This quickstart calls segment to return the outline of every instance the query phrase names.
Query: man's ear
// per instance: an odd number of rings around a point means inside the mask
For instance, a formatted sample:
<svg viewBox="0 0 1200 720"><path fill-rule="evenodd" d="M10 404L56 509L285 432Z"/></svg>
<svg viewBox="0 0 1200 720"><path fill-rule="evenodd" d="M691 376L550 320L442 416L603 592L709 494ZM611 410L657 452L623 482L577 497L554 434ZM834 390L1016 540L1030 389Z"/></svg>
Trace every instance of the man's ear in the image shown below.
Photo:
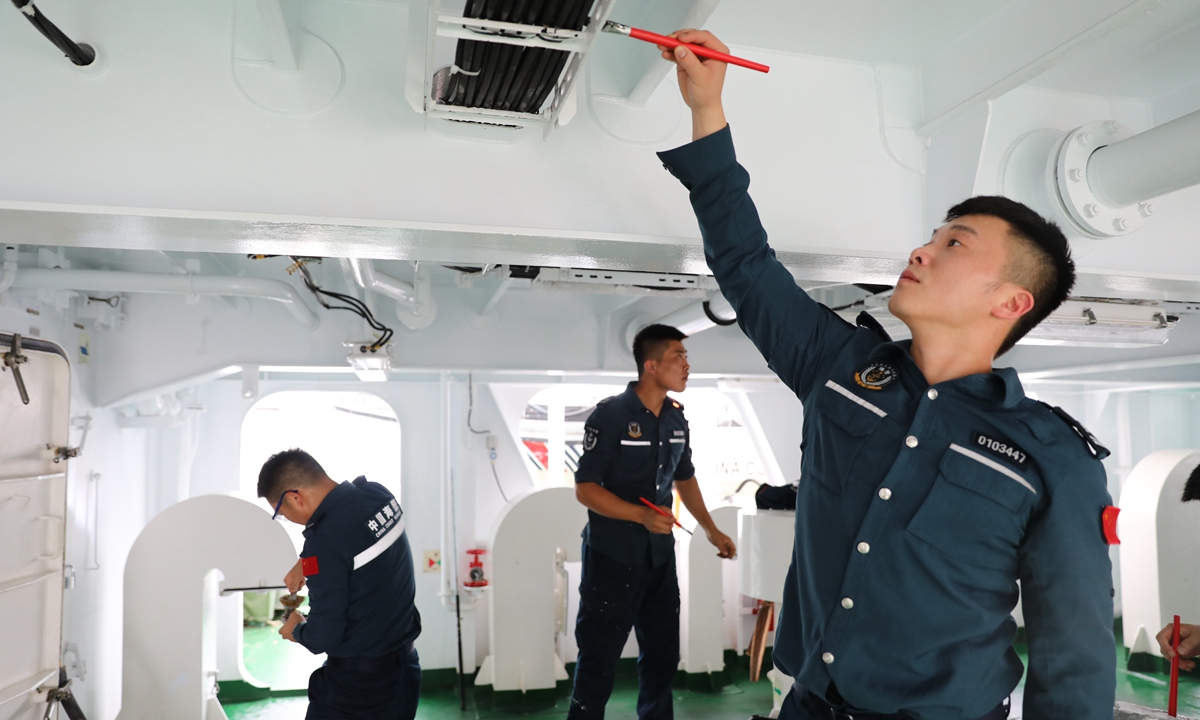
<svg viewBox="0 0 1200 720"><path fill-rule="evenodd" d="M1014 320L1032 311L1035 303L1032 293L1025 289L1015 285L1009 284L1011 291L1001 303L993 308L992 315L997 318Z"/></svg>

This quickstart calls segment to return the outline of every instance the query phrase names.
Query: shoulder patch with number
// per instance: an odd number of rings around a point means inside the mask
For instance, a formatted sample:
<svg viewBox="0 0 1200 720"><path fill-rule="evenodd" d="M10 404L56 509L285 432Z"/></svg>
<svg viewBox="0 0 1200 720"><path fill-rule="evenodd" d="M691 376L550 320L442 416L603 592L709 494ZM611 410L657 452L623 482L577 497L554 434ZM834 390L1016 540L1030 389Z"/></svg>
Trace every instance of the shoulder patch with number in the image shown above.
<svg viewBox="0 0 1200 720"><path fill-rule="evenodd" d="M977 431L972 434L971 441L971 447L984 452L1024 471L1028 469L1028 454L1012 441L1000 435L993 433L989 435Z"/></svg>
<svg viewBox="0 0 1200 720"><path fill-rule="evenodd" d="M597 443L599 434L598 428L591 426L585 426L583 445L585 451L589 451L594 449Z"/></svg>

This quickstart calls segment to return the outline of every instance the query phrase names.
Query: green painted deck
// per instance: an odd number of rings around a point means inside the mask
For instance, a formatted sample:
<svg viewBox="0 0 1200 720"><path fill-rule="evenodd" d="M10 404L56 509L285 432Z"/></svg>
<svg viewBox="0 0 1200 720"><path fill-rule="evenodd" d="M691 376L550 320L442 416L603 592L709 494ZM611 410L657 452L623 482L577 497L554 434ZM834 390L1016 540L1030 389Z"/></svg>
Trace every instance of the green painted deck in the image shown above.
<svg viewBox="0 0 1200 720"><path fill-rule="evenodd" d="M246 628L245 659L247 668L254 677L271 686L273 692L297 692L306 686L308 674L322 662L300 647L279 638L274 627ZM765 679L751 684L744 668L733 670L733 683L718 692L696 692L680 689L675 691L675 714L680 720L741 719L756 713L765 715L771 709L771 687ZM463 720L469 718L486 720L523 715L533 717L565 717L569 688L560 688L559 699L554 706L534 711L502 710L482 699L477 707L474 693L469 690L467 711L461 712L456 690L436 687L424 690L417 716L418 720ZM1151 707L1166 708L1168 676L1165 672L1135 672L1118 669L1116 699ZM230 720L300 720L304 716L307 700L303 695L224 704ZM606 714L613 718L634 718L637 692L636 679L628 674L619 677ZM1180 682L1179 712L1188 715L1200 715L1200 673L1182 673ZM1020 718L1019 697L1024 685L1023 679L1015 696L1013 718ZM1118 668L1125 666L1124 649L1118 648ZM1027 657L1024 645L1017 644L1023 662Z"/></svg>

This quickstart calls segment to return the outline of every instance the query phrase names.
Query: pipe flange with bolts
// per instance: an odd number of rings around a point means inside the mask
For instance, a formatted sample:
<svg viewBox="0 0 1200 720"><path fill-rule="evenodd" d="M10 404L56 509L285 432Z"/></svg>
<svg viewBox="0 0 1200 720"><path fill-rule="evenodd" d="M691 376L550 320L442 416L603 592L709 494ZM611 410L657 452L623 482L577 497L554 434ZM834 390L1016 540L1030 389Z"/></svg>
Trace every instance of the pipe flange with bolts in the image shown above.
<svg viewBox="0 0 1200 720"><path fill-rule="evenodd" d="M1067 134L1062 140L1057 155L1056 179L1061 202L1079 231L1089 236L1099 238L1125 235L1138 229L1153 210L1148 203L1139 203L1118 208L1111 207L1096 195L1088 176L1088 164L1094 151L1133 136L1133 131L1117 121L1091 121Z"/></svg>

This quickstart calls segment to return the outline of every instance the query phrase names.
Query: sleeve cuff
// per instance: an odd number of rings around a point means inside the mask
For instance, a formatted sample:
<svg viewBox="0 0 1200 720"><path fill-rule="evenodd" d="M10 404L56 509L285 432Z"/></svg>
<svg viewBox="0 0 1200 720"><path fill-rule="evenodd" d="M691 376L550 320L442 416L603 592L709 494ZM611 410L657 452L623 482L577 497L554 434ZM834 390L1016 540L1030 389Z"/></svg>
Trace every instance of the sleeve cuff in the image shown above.
<svg viewBox="0 0 1200 720"><path fill-rule="evenodd" d="M305 622L297 625L293 630L293 637L297 643L307 648L307 646L303 638L305 627L307 623Z"/></svg>
<svg viewBox="0 0 1200 720"><path fill-rule="evenodd" d="M670 150L657 153L665 169L687 186L708 179L721 173L737 162L730 128L728 124L723 129L686 145Z"/></svg>

